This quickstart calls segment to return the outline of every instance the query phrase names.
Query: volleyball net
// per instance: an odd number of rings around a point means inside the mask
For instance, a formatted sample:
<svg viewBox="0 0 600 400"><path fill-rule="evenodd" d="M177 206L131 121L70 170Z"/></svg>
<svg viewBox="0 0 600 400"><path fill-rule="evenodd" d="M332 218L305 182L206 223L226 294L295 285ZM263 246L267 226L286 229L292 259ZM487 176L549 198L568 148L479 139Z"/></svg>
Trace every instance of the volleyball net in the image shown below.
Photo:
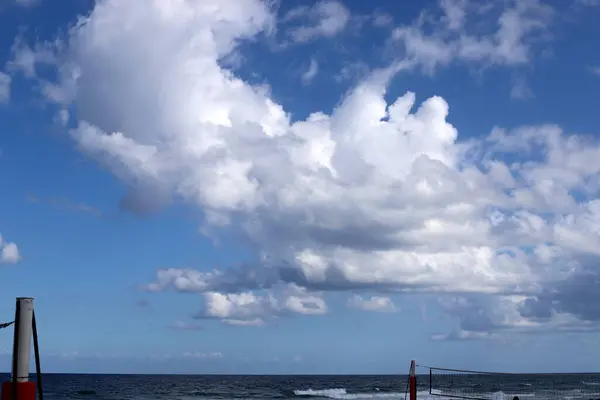
<svg viewBox="0 0 600 400"><path fill-rule="evenodd" d="M585 373L579 374L573 373L551 374L526 374L487 372L441 368L417 365L421 369L427 370L418 374L419 386L419 395L426 394L420 391L428 386L429 396L449 398L480 400L513 400L516 396L519 400L548 399L591 400L600 400L600 373Z"/></svg>

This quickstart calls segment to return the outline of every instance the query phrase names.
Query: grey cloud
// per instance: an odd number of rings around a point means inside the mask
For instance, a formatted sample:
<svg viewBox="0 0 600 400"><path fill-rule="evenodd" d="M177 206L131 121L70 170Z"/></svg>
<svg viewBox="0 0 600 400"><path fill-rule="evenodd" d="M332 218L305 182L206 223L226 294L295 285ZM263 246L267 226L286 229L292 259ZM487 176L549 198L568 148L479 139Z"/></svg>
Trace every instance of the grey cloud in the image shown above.
<svg viewBox="0 0 600 400"><path fill-rule="evenodd" d="M556 283L555 285L546 287L542 294L526 299L518 311L525 317L546 320L551 318L556 313L570 313L582 321L600 323L600 257L589 256L582 259L583 268L575 271L565 279Z"/></svg>

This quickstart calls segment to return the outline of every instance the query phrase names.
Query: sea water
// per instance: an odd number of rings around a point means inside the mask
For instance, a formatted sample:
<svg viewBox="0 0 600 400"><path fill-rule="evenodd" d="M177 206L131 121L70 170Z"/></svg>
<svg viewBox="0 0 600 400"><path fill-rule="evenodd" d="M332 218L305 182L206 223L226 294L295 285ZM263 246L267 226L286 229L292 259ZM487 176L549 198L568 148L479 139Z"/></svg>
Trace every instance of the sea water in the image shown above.
<svg viewBox="0 0 600 400"><path fill-rule="evenodd" d="M192 376L180 375L124 375L44 374L43 379L45 400L71 399L92 400L146 400L171 399L190 400L213 399L299 399L308 398L342 399L407 399L407 376L241 376L209 375ZM600 380L597 374L548 375L540 376L516 375L507 380L504 376L493 377L459 376L439 386L448 386L430 389L429 376L419 376L417 398L425 400L441 400L450 395L464 395L474 398L494 400L511 400L515 395L524 400L551 399L600 399Z"/></svg>

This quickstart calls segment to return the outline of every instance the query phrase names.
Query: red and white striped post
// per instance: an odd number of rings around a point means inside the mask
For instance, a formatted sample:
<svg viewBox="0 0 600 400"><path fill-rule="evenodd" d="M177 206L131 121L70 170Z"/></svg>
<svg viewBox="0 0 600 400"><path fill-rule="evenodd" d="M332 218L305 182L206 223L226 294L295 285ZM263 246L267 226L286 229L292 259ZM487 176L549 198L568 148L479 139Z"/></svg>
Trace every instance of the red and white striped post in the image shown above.
<svg viewBox="0 0 600 400"><path fill-rule="evenodd" d="M12 367L12 376L10 381L3 382L1 390L1 400L36 400L36 383L29 380L30 360L30 356L33 322L33 298L17 298L14 326L14 337Z"/></svg>
<svg viewBox="0 0 600 400"><path fill-rule="evenodd" d="M409 373L409 399L412 400L417 400L417 387L416 368L416 364L415 360L411 360L410 368Z"/></svg>

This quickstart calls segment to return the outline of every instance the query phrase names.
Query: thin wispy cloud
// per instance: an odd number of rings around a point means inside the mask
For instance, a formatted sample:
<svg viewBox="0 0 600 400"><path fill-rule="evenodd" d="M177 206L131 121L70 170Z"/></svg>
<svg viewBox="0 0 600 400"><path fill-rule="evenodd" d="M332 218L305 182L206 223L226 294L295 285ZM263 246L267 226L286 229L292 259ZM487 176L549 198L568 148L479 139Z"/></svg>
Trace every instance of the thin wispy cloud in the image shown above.
<svg viewBox="0 0 600 400"><path fill-rule="evenodd" d="M33 195L29 195L25 198L28 202L33 203L49 205L58 209L74 212L88 214L92 215L96 217L101 218L106 216L101 210L93 206L80 202L75 202L66 198L41 198L37 196Z"/></svg>
<svg viewBox="0 0 600 400"><path fill-rule="evenodd" d="M589 72L592 74L600 76L600 67L598 66L590 66L592 67L588 67Z"/></svg>
<svg viewBox="0 0 600 400"><path fill-rule="evenodd" d="M319 69L319 65L315 59L311 59L308 68L302 75L302 82L306 85L310 83L314 79L317 74Z"/></svg>

